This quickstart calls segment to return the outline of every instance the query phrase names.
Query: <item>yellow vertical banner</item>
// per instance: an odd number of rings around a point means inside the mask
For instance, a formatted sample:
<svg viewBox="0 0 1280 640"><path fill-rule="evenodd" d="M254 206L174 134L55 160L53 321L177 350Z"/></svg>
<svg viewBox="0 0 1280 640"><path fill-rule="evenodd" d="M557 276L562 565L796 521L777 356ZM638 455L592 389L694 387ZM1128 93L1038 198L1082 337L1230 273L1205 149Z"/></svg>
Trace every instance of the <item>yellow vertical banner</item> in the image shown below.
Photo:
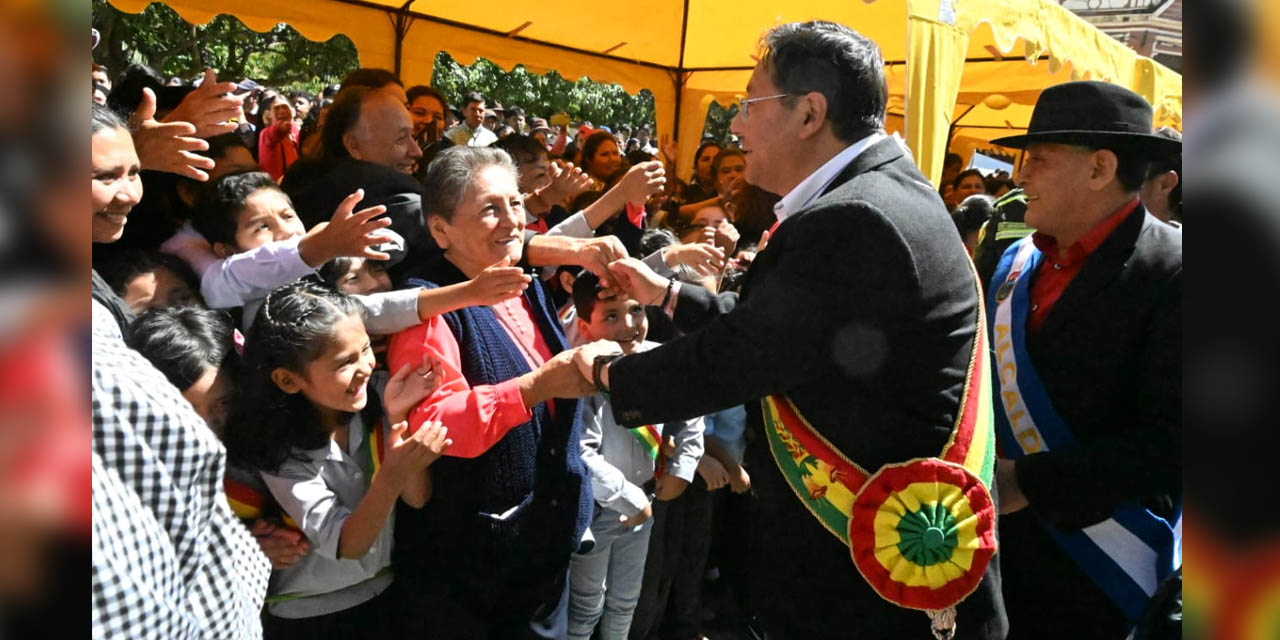
<svg viewBox="0 0 1280 640"><path fill-rule="evenodd" d="M908 20L906 111L906 141L920 169L935 186L940 179L948 141L949 130L964 69L969 39L968 33L939 19L954 18L950 0L920 0L911 2Z"/></svg>

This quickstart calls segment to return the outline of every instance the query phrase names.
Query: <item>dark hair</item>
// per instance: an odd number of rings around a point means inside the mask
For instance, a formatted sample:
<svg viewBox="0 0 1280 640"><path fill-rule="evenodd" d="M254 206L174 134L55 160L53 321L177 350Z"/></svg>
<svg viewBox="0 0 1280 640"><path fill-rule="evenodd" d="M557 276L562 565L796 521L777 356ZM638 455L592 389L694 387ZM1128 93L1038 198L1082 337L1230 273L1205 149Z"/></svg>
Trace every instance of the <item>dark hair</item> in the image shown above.
<svg viewBox="0 0 1280 640"><path fill-rule="evenodd" d="M486 98L481 92L475 91L471 91L464 94L462 98L462 106L465 107L476 102L486 102Z"/></svg>
<svg viewBox="0 0 1280 640"><path fill-rule="evenodd" d="M547 148L528 135L518 134L512 134L497 141L493 146L507 152L518 166L526 165L535 162L541 157L548 157Z"/></svg>
<svg viewBox="0 0 1280 640"><path fill-rule="evenodd" d="M323 284L335 290L340 290L338 285L341 278L350 272L353 258L347 257L336 257L326 262L317 269L316 275ZM371 268L385 271L386 265L380 260L369 260L364 263Z"/></svg>
<svg viewBox="0 0 1280 640"><path fill-rule="evenodd" d="M419 97L428 96L437 100L440 104L443 111L447 109L447 103L442 94L434 88L427 85L416 85L409 88L406 92L408 103L411 104Z"/></svg>
<svg viewBox="0 0 1280 640"><path fill-rule="evenodd" d="M342 79L340 91L354 87L366 87L372 89L379 89L389 84L403 85L396 75L389 70L378 68L359 68L350 72Z"/></svg>
<svg viewBox="0 0 1280 640"><path fill-rule="evenodd" d="M184 261L173 255L154 250L132 249L124 249L117 252L112 252L109 257L96 266L100 276L120 296L124 296L129 284L140 275L153 272L160 268L166 268L182 281L196 294L200 291L199 281L193 269Z"/></svg>
<svg viewBox="0 0 1280 640"><path fill-rule="evenodd" d="M238 364L238 356L233 348L233 327L225 313L200 307L173 307L150 310L141 315L129 326L126 343L146 358L180 391L185 391L201 378L209 368L226 368L234 371Z"/></svg>
<svg viewBox="0 0 1280 640"><path fill-rule="evenodd" d="M224 175L202 190L192 221L193 226L211 243L221 243L234 245L239 216L250 196L261 189L273 189L284 195L283 189L266 173L259 171L242 171Z"/></svg>
<svg viewBox="0 0 1280 640"><path fill-rule="evenodd" d="M238 147L249 151L248 147L241 136L232 132L211 137L206 140L209 146L208 150L195 152L206 157L217 160L225 157L230 149L234 147Z"/></svg>
<svg viewBox="0 0 1280 640"><path fill-rule="evenodd" d="M300 281L277 289L267 296L257 313L245 347L242 375L239 386L240 399L233 419L228 421L226 443L229 453L252 468L269 471L275 470L289 458L293 449L314 449L324 446L329 437L313 404L303 394L287 394L275 384L272 374L278 367L299 374L332 343L334 326L345 317L361 315L361 309L351 298L318 284Z"/></svg>
<svg viewBox="0 0 1280 640"><path fill-rule="evenodd" d="M1175 219L1181 219L1182 205L1182 156L1181 151L1149 160L1144 176L1144 182L1162 174L1172 171L1177 174L1178 182L1170 193L1168 205ZM1182 141L1182 135L1175 129L1168 127L1163 127L1156 131L1156 135L1178 141Z"/></svg>
<svg viewBox="0 0 1280 640"><path fill-rule="evenodd" d="M678 239L672 231L664 228L652 228L644 230L638 243L638 253L643 256L647 256L659 250L678 243Z"/></svg>
<svg viewBox="0 0 1280 640"><path fill-rule="evenodd" d="M962 240L968 234L979 230L995 213L995 199L988 195L982 194L975 194L968 197L958 205L952 213L952 219Z"/></svg>
<svg viewBox="0 0 1280 640"><path fill-rule="evenodd" d="M706 185L709 187L714 187L714 182L718 180L719 170L725 160L734 157L741 157L745 160L745 155L742 150L736 147L725 147L713 158L711 170L712 172L713 185Z"/></svg>
<svg viewBox="0 0 1280 640"><path fill-rule="evenodd" d="M429 164L425 180L424 212L426 216L437 215L448 221L452 220L456 208L474 176L480 169L493 165L498 165L508 168L515 177L517 170L509 155L503 150L490 147L453 146L443 151Z"/></svg>
<svg viewBox="0 0 1280 640"><path fill-rule="evenodd" d="M144 88L150 88L155 93L157 114L163 114L177 107L185 96L196 89L189 85L169 86L166 79L147 66L139 64L133 64L126 69L107 97L107 106L119 113L126 116L136 110L142 101Z"/></svg>
<svg viewBox="0 0 1280 640"><path fill-rule="evenodd" d="M1151 153L1141 142L1133 144L1115 145L1107 150L1115 154L1117 158L1116 179L1126 192L1136 192L1141 190L1142 185L1148 176L1148 164Z"/></svg>
<svg viewBox="0 0 1280 640"><path fill-rule="evenodd" d="M582 145L582 160L581 164L585 170L589 170L592 159L599 149L606 141L614 143L616 147L616 141L612 134L603 130L597 130L589 135Z"/></svg>
<svg viewBox="0 0 1280 640"><path fill-rule="evenodd" d="M329 158L350 157L342 138L358 124L363 105L377 90L362 85L345 88L339 92L327 114L325 125L321 131L322 156Z"/></svg>
<svg viewBox="0 0 1280 640"><path fill-rule="evenodd" d="M711 147L715 147L717 149L717 153L724 148L724 145L715 140L705 140L700 143L695 152L693 160L694 160L695 166L705 150ZM695 172L695 179L696 177L696 170Z"/></svg>
<svg viewBox="0 0 1280 640"><path fill-rule="evenodd" d="M775 27L764 36L760 62L768 68L772 80L781 92L796 96L816 91L822 93L827 102L827 117L837 138L845 142L853 142L873 132L883 130L888 92L883 70L884 63L880 50L874 42L843 25L826 21L812 21L783 24Z"/></svg>
<svg viewBox="0 0 1280 640"><path fill-rule="evenodd" d="M522 107L518 106L512 106L505 109L504 116L509 117L515 115L521 116L525 116L525 111Z"/></svg>
<svg viewBox="0 0 1280 640"><path fill-rule="evenodd" d="M577 276L573 284L572 297L578 318L589 323L598 299L599 293L605 289L597 275L589 270L584 269Z"/></svg>
<svg viewBox="0 0 1280 640"><path fill-rule="evenodd" d="M124 119L114 111L106 106L93 103L91 106L91 136L107 129L123 129L127 131L128 127Z"/></svg>
<svg viewBox="0 0 1280 640"><path fill-rule="evenodd" d="M947 153L944 159L944 167L963 163L963 158L959 154L953 153Z"/></svg>
<svg viewBox="0 0 1280 640"><path fill-rule="evenodd" d="M604 195L603 191L588 190L580 193L572 199L569 207L571 211L581 211L589 206Z"/></svg>
<svg viewBox="0 0 1280 640"><path fill-rule="evenodd" d="M983 180L984 184L984 191L985 189L985 178L979 169L970 169L960 172L951 182L953 189L959 188L960 184L967 178L972 176L976 176Z"/></svg>
<svg viewBox="0 0 1280 640"><path fill-rule="evenodd" d="M1016 183L1011 179L1007 177L993 177L988 177L984 180L985 192L990 195L995 195L1001 187L1005 187L1010 191L1017 188Z"/></svg>

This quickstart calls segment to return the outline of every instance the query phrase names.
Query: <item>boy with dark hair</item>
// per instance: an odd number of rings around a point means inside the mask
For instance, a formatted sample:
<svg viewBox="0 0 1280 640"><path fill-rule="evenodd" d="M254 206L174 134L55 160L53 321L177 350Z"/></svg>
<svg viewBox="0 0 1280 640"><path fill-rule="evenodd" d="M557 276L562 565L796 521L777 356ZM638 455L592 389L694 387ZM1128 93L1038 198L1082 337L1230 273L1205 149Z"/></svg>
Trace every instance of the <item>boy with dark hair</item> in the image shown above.
<svg viewBox="0 0 1280 640"><path fill-rule="evenodd" d="M625 429L614 422L607 395L596 395L583 400L582 458L590 472L593 492L598 508L590 529L597 543L590 552L571 557L568 638L586 640L599 622L599 636L604 640L626 639L641 591L654 509L653 498L668 501L678 497L690 483L703 452L702 418ZM642 351L658 346L645 340L648 328L644 304L622 296L599 298L604 290L596 274L584 270L573 284L573 300L578 316L578 332L587 340L615 340L627 354Z"/></svg>

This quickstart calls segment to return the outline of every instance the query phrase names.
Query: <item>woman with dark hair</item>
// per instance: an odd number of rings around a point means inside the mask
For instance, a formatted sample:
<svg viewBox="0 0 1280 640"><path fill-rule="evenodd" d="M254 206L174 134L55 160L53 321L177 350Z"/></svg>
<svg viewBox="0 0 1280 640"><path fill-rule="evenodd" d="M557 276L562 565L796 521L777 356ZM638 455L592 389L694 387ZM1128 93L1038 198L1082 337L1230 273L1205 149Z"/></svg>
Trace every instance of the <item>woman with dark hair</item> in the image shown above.
<svg viewBox="0 0 1280 640"><path fill-rule="evenodd" d="M429 358L442 364L441 385L409 413L410 431L425 421L440 420L449 425L453 446L433 467L433 499L421 510L401 509L397 514L395 570L407 599L398 606L409 619L405 629L421 637L534 638L564 624L566 611L565 583L570 554L577 550L593 512L590 488L579 452L580 413L578 398L595 392L575 369L546 286L535 278L523 295L491 306L475 306L447 313L393 337L387 356L392 370ZM514 163L499 149L461 146L445 150L430 166L426 181L428 229L444 252L424 268L425 281L409 281L429 288L461 282L493 264L515 264L522 256L525 218Z"/></svg>
<svg viewBox="0 0 1280 640"><path fill-rule="evenodd" d="M581 165L593 180L595 190L602 191L608 188L622 167L622 157L619 151L618 146L612 134L606 131L599 130L590 134L582 145Z"/></svg>
<svg viewBox="0 0 1280 640"><path fill-rule="evenodd" d="M968 197L961 202L952 213L952 218L968 253L972 259L979 240L979 233L983 225L991 218L995 211L995 199L984 194L977 194Z"/></svg>
<svg viewBox="0 0 1280 640"><path fill-rule="evenodd" d="M714 178L711 169L712 162L722 148L720 144L713 140L704 140L695 151L694 160L694 172L684 191L683 202L696 203L715 197Z"/></svg>

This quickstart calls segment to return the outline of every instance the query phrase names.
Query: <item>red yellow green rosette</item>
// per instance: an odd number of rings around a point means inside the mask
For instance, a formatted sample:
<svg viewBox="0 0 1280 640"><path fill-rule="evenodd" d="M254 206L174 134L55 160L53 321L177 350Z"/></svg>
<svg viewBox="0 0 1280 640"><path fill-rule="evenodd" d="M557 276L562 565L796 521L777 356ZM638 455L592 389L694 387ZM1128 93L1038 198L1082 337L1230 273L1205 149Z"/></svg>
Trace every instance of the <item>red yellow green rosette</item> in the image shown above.
<svg viewBox="0 0 1280 640"><path fill-rule="evenodd" d="M848 527L849 546L855 566L881 597L902 607L937 612L955 605L976 589L996 549L995 523L996 514L990 494L978 477L962 466L931 457L885 466L872 475L861 488L853 504Z"/></svg>

